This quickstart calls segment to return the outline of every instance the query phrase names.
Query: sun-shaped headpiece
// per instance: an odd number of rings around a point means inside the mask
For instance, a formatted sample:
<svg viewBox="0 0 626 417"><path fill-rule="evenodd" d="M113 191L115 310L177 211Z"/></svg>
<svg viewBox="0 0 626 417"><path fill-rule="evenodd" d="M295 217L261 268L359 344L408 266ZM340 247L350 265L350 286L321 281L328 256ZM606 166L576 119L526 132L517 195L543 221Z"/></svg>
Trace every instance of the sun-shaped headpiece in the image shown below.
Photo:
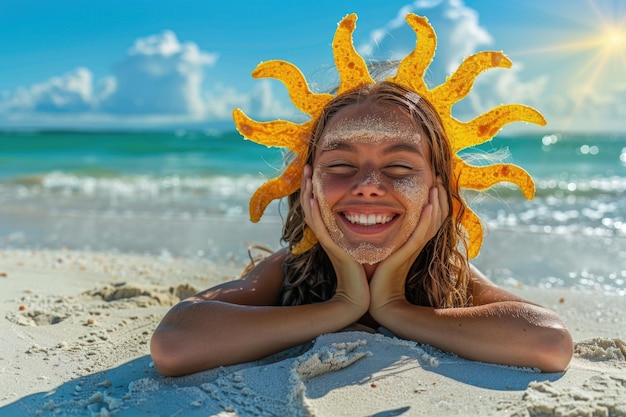
<svg viewBox="0 0 626 417"><path fill-rule="evenodd" d="M494 164L486 166L471 166L457 155L460 150L483 143L493 138L502 127L511 122L522 121L545 125L546 121L540 113L534 109L520 104L500 105L468 122L461 122L451 115L451 107L469 94L475 79L481 72L494 67L511 68L512 62L501 52L487 51L479 52L466 58L454 73L443 83L429 90L424 81L424 74L434 57L436 46L436 35L427 18L408 13L406 20L418 37L414 50L401 61L395 76L388 80L415 92L431 103L438 112L451 145L453 156L453 177L461 188L480 190L485 190L500 182L509 182L518 185L527 199L534 198L535 186L530 175L520 167L510 164ZM300 124L281 120L258 122L250 119L238 108L232 113L238 130L245 138L263 145L287 148L294 153L294 158L281 175L264 183L252 196L249 207L251 221L258 222L268 204L273 200L288 196L299 189L308 151L313 126L326 104L335 97L330 94L318 94L311 92L305 78L298 68L289 62L274 60L260 63L252 74L254 78L268 77L282 81L287 88L292 102L298 109L311 116L311 120ZM340 77L338 95L366 84L375 84L364 60L354 49L352 38L357 18L356 14L350 14L343 18L337 28L332 45L335 63ZM483 239L482 225L476 214L468 206L461 220L469 239L468 256L473 257L478 255ZM304 253L317 243L317 239L307 226L303 239L291 249L293 253ZM459 208L457 203L452 210L458 213Z"/></svg>

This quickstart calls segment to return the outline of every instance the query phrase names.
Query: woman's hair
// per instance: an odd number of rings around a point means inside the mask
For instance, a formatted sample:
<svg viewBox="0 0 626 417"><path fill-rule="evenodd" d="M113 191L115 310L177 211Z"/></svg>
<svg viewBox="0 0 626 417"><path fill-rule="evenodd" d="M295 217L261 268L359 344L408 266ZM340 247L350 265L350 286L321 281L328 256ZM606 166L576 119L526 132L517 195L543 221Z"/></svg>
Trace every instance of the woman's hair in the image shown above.
<svg viewBox="0 0 626 417"><path fill-rule="evenodd" d="M430 306L439 308L465 306L470 303L468 292L469 264L467 256L467 236L459 223L466 205L461 198L456 179L452 177L452 152L440 119L431 104L417 94L394 83L385 81L366 85L339 95L329 102L314 125L306 163L312 165L316 147L330 119L338 112L347 106L367 102L398 106L413 118L430 148L431 164L435 176L440 177L445 188L450 205L448 214L436 235L427 243L410 269L405 286L406 297L413 304ZM284 263L284 279L281 298L282 305L298 305L328 300L333 296L336 288L336 276L331 262L319 243L303 254L295 255L289 252ZM304 214L300 202L300 190L288 196L289 208L283 230L282 239L288 244L290 249L302 239L305 226ZM459 208L453 216L453 205Z"/></svg>

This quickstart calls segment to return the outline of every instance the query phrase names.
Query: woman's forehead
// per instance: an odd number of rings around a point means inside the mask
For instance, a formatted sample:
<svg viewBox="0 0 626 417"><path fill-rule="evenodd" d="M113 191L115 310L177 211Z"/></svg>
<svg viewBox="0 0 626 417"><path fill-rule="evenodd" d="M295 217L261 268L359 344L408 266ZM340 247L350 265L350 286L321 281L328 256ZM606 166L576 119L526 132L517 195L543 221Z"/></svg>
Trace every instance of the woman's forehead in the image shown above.
<svg viewBox="0 0 626 417"><path fill-rule="evenodd" d="M336 113L334 117L328 122L321 139L321 147L332 147L333 143L344 142L364 142L369 143L381 141L400 141L418 144L422 138L416 123L407 113L394 106L382 106L369 104L349 106Z"/></svg>

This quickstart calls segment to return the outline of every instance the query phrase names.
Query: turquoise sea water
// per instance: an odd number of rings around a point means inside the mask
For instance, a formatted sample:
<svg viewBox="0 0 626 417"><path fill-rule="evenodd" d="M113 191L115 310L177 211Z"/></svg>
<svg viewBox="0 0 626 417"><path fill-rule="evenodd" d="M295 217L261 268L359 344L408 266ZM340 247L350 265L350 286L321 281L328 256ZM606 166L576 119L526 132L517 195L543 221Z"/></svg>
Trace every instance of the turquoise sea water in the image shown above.
<svg viewBox="0 0 626 417"><path fill-rule="evenodd" d="M281 149L270 149L245 140L236 132L0 132L0 233L4 246L113 249L210 257L241 256L243 245L237 241L263 241L274 247L280 244L280 204L271 204L261 225L251 225L247 213L248 200L256 188L282 169L283 154ZM484 194L467 193L467 198L486 226L488 233L478 262L501 264L499 278L527 279L534 285L560 286L577 285L626 292L626 134L573 134L553 135L500 136L474 150L473 154L509 149L508 160L525 168L535 179L537 190L536 198L528 202L514 186L499 186Z"/></svg>

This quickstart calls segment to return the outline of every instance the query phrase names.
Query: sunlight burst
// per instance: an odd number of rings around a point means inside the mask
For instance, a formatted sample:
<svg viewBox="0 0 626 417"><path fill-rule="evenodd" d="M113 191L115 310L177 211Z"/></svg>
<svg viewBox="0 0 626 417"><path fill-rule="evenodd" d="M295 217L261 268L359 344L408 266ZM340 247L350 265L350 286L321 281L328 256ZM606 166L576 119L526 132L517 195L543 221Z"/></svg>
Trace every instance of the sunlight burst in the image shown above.
<svg viewBox="0 0 626 417"><path fill-rule="evenodd" d="M574 19L575 23L575 29L568 33L564 32L551 34L546 38L567 37L567 42L544 43L542 47L520 51L515 55L548 54L561 58L573 58L579 61L568 61L567 69L562 73L566 77L568 72L571 78L567 79L567 88L573 99L573 107L566 122L566 127L574 123L581 114L587 114L583 108L590 103L594 103L598 97L611 97L615 91L615 87L623 84L626 67L626 15L622 9L613 9L611 14L608 10L601 10L599 3L588 0L589 9L579 13Z"/></svg>
<svg viewBox="0 0 626 417"><path fill-rule="evenodd" d="M625 47L626 36L623 30L617 29L610 29L608 32L606 37L608 41L608 46L611 48L615 48L616 52L620 48Z"/></svg>

